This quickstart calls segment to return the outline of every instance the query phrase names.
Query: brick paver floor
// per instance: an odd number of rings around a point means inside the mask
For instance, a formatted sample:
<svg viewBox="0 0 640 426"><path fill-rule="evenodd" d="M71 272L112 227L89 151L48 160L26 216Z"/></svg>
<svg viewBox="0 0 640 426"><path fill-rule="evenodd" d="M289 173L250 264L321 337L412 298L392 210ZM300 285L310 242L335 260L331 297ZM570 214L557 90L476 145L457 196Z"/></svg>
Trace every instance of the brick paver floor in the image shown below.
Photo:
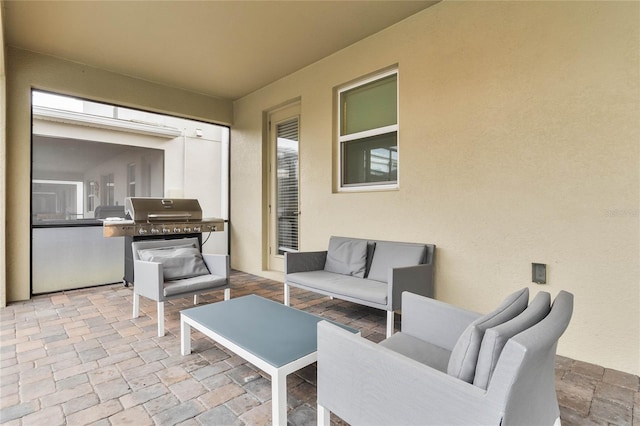
<svg viewBox="0 0 640 426"><path fill-rule="evenodd" d="M268 425L271 417L271 390L268 376L197 332L193 332L192 355L180 355L179 310L193 306L191 297L165 303L166 337L156 337L156 303L141 297L141 317L132 320L132 289L116 284L34 297L28 301L11 304L1 311L0 334L0 423L6 425L175 425ZM558 356L556 374L558 395L563 425L640 425L640 384L637 376ZM292 288L292 306L303 309L360 329L364 337L376 342L384 339L385 323L384 312ZM313 364L288 377L289 424L297 425L316 424L316 372ZM282 283L234 271L232 275L232 298L253 293L282 302ZM222 292L213 292L199 297L199 305L223 300ZM340 419L333 417L331 423L344 424Z"/></svg>

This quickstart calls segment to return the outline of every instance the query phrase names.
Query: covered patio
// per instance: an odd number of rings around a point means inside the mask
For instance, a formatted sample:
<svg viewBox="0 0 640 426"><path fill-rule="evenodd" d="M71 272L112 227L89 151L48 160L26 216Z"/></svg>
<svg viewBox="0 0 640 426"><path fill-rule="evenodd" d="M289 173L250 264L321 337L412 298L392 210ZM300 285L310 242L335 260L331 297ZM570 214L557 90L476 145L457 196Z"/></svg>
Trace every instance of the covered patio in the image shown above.
<svg viewBox="0 0 640 426"><path fill-rule="evenodd" d="M28 301L12 303L2 310L0 342L1 365L0 374L0 422L4 425L127 425L263 425L271 423L271 386L267 375L197 332L193 333L192 354L184 357L180 353L179 311L192 306L192 298L177 299L166 304L166 336L156 337L155 302L145 299L141 301L141 316L131 319L132 289L115 284L34 297ZM640 377L589 363L558 356L556 363L556 386L563 425L636 425L640 420ZM358 328L366 339L377 342L385 338L385 312L295 289L291 293L291 306ZM316 370L314 364L288 376L288 422L294 425L310 425L316 422ZM242 272L232 271L232 297L254 294L282 302L282 283ZM200 296L199 305L221 301L223 296L220 291ZM334 416L331 424L346 424Z"/></svg>

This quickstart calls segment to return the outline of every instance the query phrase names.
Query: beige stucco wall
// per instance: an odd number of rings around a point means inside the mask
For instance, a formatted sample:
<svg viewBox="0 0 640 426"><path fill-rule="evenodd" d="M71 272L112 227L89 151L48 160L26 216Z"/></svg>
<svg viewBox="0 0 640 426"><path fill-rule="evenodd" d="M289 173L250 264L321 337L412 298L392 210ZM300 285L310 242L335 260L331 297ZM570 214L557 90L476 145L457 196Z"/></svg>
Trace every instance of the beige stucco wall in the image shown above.
<svg viewBox="0 0 640 426"><path fill-rule="evenodd" d="M325 249L330 235L437 243L436 298L482 312L492 310L506 294L527 285L533 292L566 290L575 294L574 318L559 345L559 354L633 373L640 374L640 181L639 172L640 60L639 2L450 2L446 1L235 102L231 157L232 267L253 273L277 278L283 275L263 271L265 231L264 139L263 130L265 111L290 99L301 98L301 250ZM338 194L332 188L336 162L333 132L333 90L336 86L395 63L399 64L400 152L400 191ZM531 284L531 262L548 264L548 285Z"/></svg>
<svg viewBox="0 0 640 426"><path fill-rule="evenodd" d="M33 88L162 113L227 125L232 123L232 103L228 101L163 86L75 63L14 48L8 48L6 60L7 92L7 129L6 152L7 163L6 238L6 274L7 278L6 287L7 301L28 299L30 295L30 158L31 111L30 92Z"/></svg>

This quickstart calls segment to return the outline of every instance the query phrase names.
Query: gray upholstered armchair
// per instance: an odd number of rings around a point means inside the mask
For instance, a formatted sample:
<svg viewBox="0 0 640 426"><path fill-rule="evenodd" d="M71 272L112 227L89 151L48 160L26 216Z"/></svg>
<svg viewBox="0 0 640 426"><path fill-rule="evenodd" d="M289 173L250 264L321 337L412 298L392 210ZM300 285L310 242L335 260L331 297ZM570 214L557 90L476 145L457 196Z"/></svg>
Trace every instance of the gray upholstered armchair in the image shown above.
<svg viewBox="0 0 640 426"><path fill-rule="evenodd" d="M494 425L524 424L551 425L559 421L559 411L555 389L555 354L558 340L568 325L573 311L573 294L561 291L550 308L550 294L541 291L528 306L528 292L526 288L511 295L493 313L482 315L461 309L432 299L407 293L403 293L402 331L378 344L347 332L324 321L318 324L318 425L328 425L331 411L352 425Z"/></svg>
<svg viewBox="0 0 640 426"><path fill-rule="evenodd" d="M230 268L228 255L201 254L200 249L200 244L197 238L185 238L187 239L137 241L132 243L132 251L134 263L133 318L137 318L139 314L139 296L143 296L157 302L158 328L158 336L164 336L164 302L171 299L194 295L194 304L197 304L197 294L224 289L224 299L228 300L230 296Z"/></svg>

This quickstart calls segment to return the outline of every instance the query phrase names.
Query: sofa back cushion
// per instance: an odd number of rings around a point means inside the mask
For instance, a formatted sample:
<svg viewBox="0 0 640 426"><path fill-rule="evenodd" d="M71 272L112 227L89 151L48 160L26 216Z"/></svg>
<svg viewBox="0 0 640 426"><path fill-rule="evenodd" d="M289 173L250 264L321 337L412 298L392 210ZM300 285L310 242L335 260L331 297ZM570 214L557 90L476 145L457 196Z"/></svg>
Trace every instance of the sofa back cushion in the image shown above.
<svg viewBox="0 0 640 426"><path fill-rule="evenodd" d="M452 351L447 370L448 375L456 377L469 383L473 383L481 344L486 330L490 328L495 327L512 319L521 313L527 307L529 294L528 289L525 287L507 297L496 310L480 317L472 322L459 337Z"/></svg>
<svg viewBox="0 0 640 426"><path fill-rule="evenodd" d="M330 272L364 278L367 256L367 241L362 239L353 239L349 238L332 236L330 239L324 270Z"/></svg>
<svg viewBox="0 0 640 426"><path fill-rule="evenodd" d="M550 311L551 298L549 292L539 292L526 309L514 318L504 323L486 330L480 348L473 384L486 390L501 353L507 341L514 336L536 324L546 317Z"/></svg>
<svg viewBox="0 0 640 426"><path fill-rule="evenodd" d="M394 268L408 266L414 266L423 263L426 253L426 246L422 244L380 241L376 243L372 261L368 276L369 279L388 283L388 272L390 268Z"/></svg>
<svg viewBox="0 0 640 426"><path fill-rule="evenodd" d="M143 249L138 251L139 258L144 261L157 262L162 264L163 276L166 281L194 277L204 275L208 275L209 271L204 262L201 254L198 248L181 246L182 247L170 247Z"/></svg>

